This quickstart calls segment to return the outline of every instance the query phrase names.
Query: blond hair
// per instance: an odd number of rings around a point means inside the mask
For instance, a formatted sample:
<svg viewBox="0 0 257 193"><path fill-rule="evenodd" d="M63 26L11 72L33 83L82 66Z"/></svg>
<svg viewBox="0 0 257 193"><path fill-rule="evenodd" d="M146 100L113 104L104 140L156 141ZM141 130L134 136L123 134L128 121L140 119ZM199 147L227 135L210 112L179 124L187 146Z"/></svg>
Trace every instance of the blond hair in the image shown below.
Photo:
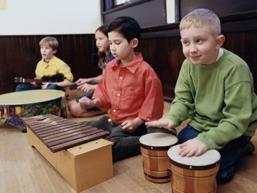
<svg viewBox="0 0 257 193"><path fill-rule="evenodd" d="M55 37L47 36L40 40L39 45L40 47L44 46L48 46L54 50L57 50L59 45L59 44L56 38Z"/></svg>
<svg viewBox="0 0 257 193"><path fill-rule="evenodd" d="M182 19L179 26L180 30L181 31L185 29L187 29L191 27L201 28L202 27L208 27L210 31L213 35L217 36L221 34L221 26L220 21L218 17L213 11L206 9L202 8L198 8L189 13L185 16Z"/></svg>

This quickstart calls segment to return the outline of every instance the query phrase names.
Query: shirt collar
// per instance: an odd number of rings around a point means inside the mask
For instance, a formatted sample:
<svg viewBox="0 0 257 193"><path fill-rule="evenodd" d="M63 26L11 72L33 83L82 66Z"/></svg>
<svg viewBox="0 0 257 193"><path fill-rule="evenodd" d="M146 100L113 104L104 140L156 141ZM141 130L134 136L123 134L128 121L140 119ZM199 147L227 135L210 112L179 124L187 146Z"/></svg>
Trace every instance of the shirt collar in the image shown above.
<svg viewBox="0 0 257 193"><path fill-rule="evenodd" d="M111 68L114 70L118 69L119 68L124 68L128 69L131 73L135 73L138 68L140 63L142 63L143 59L143 57L141 53L137 52L135 53L136 57L136 58L129 63L123 66L120 66L120 61L118 60L113 60L115 61L111 64Z"/></svg>
<svg viewBox="0 0 257 193"><path fill-rule="evenodd" d="M224 52L225 51L221 48L220 47L218 55L216 59L217 62L222 56Z"/></svg>
<svg viewBox="0 0 257 193"><path fill-rule="evenodd" d="M43 58L40 60L47 65L48 65L57 57L53 56L49 61L50 62L45 62Z"/></svg>

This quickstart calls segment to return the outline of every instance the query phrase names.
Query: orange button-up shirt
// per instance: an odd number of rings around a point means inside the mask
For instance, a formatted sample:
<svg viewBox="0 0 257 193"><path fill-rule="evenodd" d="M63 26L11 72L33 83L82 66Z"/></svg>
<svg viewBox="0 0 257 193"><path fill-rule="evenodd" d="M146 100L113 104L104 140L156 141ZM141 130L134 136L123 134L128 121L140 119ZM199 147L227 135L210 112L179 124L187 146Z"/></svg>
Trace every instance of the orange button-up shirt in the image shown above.
<svg viewBox="0 0 257 193"><path fill-rule="evenodd" d="M98 86L95 90L93 98L96 98L100 100L99 106L100 108L108 110L108 114L113 122L118 123L138 117L143 120L146 121L157 119L162 116L163 108L163 99L162 86L160 81L158 77L152 68L143 59L142 55L138 52L135 59L131 62L125 65L120 65L120 61L116 60L111 61L106 67L103 77Z"/></svg>

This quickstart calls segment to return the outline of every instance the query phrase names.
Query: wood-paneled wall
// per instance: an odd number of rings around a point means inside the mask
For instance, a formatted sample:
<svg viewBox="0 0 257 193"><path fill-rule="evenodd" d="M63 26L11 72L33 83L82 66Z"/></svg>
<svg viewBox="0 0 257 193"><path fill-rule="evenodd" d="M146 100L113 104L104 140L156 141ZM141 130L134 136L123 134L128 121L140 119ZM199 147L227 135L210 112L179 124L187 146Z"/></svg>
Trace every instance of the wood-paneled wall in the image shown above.
<svg viewBox="0 0 257 193"><path fill-rule="evenodd" d="M222 25L222 33L227 37L223 47L237 54L247 62L253 74L255 83L255 91L257 91L257 15L257 0L251 0L244 1L236 0L217 0L213 1L199 0L175 0L175 20L177 23L173 24L166 24L166 0L139 0L134 3L125 4L118 7L114 7L114 0L101 0L102 4L102 11L103 21L108 23L116 17L124 15L130 16L136 18L143 29L142 38L139 49L143 54L146 61L151 64L159 76L163 84L164 95L171 99L174 97L174 89L180 68L184 58L181 47L178 27L178 23L182 17L195 8L207 8L212 10L220 17ZM157 8L157 3L159 7Z"/></svg>
<svg viewBox="0 0 257 193"><path fill-rule="evenodd" d="M143 53L145 60L151 64L159 76L162 82L165 96L171 99L174 97L174 90L179 71L182 63L184 59L182 52L182 48L180 43L180 39L177 25L172 25L164 29L163 28L148 30L150 29L144 30L143 34L143 38L140 44L140 51ZM244 25L244 23L234 23L228 22L221 25L225 28L222 33L225 35L226 39L223 47L235 53L244 59L248 64L252 72L255 84L255 90L257 93L257 31L256 27L251 28L247 29L247 25ZM255 20L250 22L251 25L257 25L257 16ZM231 30L234 28L236 30Z"/></svg>
<svg viewBox="0 0 257 193"><path fill-rule="evenodd" d="M13 82L13 78L16 76L20 76L28 78L31 78L35 76L35 68L37 63L41 58L38 42L45 36L0 36L0 51L1 55L0 60L0 93L10 92L14 91L16 86ZM97 66L97 51L95 45L94 34L88 35L53 35L58 39L59 43L59 47L58 51L56 55L62 59L71 67L75 80L80 77L87 77L99 74L101 71Z"/></svg>
<svg viewBox="0 0 257 193"><path fill-rule="evenodd" d="M226 37L224 47L232 51L240 56L248 63L253 75L255 83L255 91L257 91L257 7L256 0L249 0L250 6L245 2L237 1L227 9L228 4L220 0L209 3L203 0L197 1L193 1L175 0L180 5L176 7L176 11L179 11L179 15L183 16L188 11L196 7L205 7L212 8L221 15L222 28L222 32ZM139 49L143 54L146 61L153 66L160 78L163 84L164 95L170 98L174 98L174 89L180 68L184 58L181 47L178 27L178 23L165 25L161 21L160 26L143 28ZM36 64L40 57L38 42L44 36L0 36L0 51L1 55L0 60L0 93L10 92L14 90L15 86L13 82L13 76L33 77ZM76 79L80 77L88 77L101 73L100 69L95 65L97 60L94 36L92 33L91 35L60 35L56 36L60 43L60 47L57 55L69 64ZM109 18L110 15L115 15L117 10L120 16L129 12L127 11L148 4L150 8L153 3L163 3L166 1L147 0L143 0L130 5L126 5L122 8L116 8L109 10L103 12L103 17ZM143 24L147 24L150 19L146 16L153 13L150 11L139 13ZM158 15L159 19L163 20L164 15ZM113 0L101 0L108 2ZM226 9L230 10L226 15Z"/></svg>
<svg viewBox="0 0 257 193"><path fill-rule="evenodd" d="M158 74L162 82L165 95L172 98L174 97L174 91L175 85L182 62L184 59L179 39L178 37L166 37L164 38L158 38L144 39L141 43L140 49L143 53L145 60L150 63ZM255 91L257 92L257 36L257 31L252 31L248 32L224 33L226 37L225 43L223 47L235 53L244 59L248 64L253 74L255 85Z"/></svg>

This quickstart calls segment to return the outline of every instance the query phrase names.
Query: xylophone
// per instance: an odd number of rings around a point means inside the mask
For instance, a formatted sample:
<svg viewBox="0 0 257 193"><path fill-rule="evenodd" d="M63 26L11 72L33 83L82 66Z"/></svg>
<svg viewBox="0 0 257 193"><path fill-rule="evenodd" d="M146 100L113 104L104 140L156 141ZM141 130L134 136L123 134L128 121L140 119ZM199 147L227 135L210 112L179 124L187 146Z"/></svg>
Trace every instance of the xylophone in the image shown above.
<svg viewBox="0 0 257 193"><path fill-rule="evenodd" d="M55 168L68 182L77 192L81 191L106 180L113 176L112 155L112 148L111 150L112 143L104 139L99 139L108 135L108 132L103 130L88 126L66 119L53 115L50 114L46 115L41 115L28 118L22 118L27 125L27 132L29 144L37 149Z"/></svg>
<svg viewBox="0 0 257 193"><path fill-rule="evenodd" d="M30 128L33 133L53 152L56 152L62 150L67 149L71 147L97 139L106 137L110 133L104 130L89 126L85 126L84 124L71 121L71 120L66 119L50 114L46 115L41 115L23 119Z"/></svg>

